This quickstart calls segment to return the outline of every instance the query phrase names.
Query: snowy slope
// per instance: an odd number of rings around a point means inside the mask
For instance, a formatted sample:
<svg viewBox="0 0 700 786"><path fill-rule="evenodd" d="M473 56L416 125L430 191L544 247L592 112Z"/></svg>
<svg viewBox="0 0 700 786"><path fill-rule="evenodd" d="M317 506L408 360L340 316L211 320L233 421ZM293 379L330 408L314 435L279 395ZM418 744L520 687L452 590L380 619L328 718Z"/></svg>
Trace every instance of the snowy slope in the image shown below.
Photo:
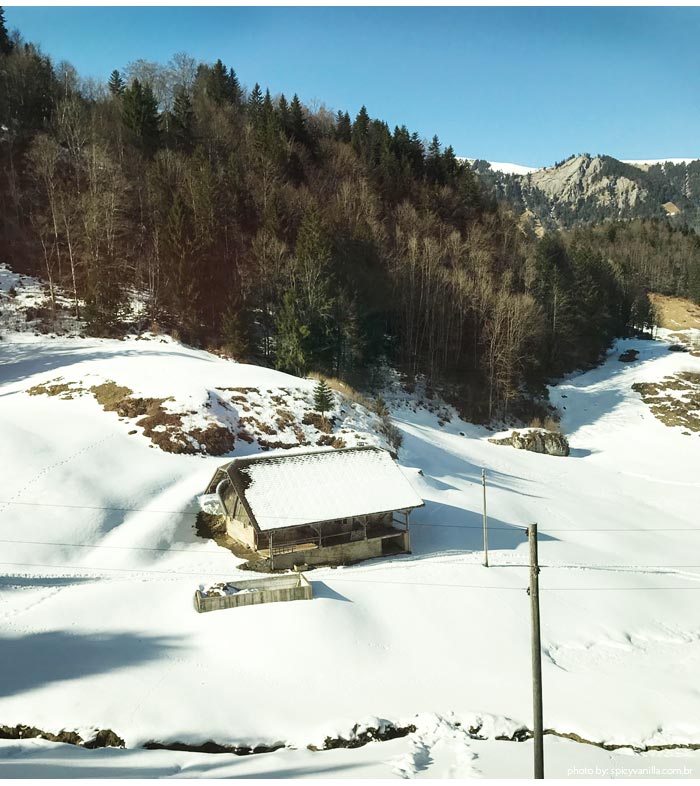
<svg viewBox="0 0 700 786"><path fill-rule="evenodd" d="M527 175L533 172L537 171L538 167L531 167L518 164L503 162L493 162L489 162L491 169L507 174Z"/></svg>
<svg viewBox="0 0 700 786"><path fill-rule="evenodd" d="M307 390L314 384L268 369L233 363L172 342L41 337L7 333L0 343L0 431L2 572L0 580L0 643L8 665L0 675L0 724L27 723L47 730L113 728L132 748L150 740L247 744L283 742L301 747L343 734L370 715L406 724L418 714L490 717L490 737L531 721L526 545L522 526L536 519L543 534L540 544L546 726L595 740L638 745L700 741L700 693L696 690L700 655L700 531L696 517L700 439L660 423L630 386L686 370L700 371L700 358L668 351L665 342L623 341L602 367L566 380L551 390L573 449L567 459L525 453L487 443L488 431L455 420L441 427L435 414L396 399L395 419L405 435L400 458L406 476L427 504L413 515L413 555L309 573L316 598L310 603L273 604L198 615L192 610L192 593L201 584L240 577L233 555L193 534L195 501L222 458L164 453L86 395L70 399L27 395L28 387L59 377L113 379L144 396L170 395L198 407L211 387ZM42 743L4 743L0 749L0 771L11 758L11 774L42 761L76 767L88 761L123 761L137 770L186 761L190 774L213 774L224 763L194 764L197 754L90 752ZM259 757L261 773L321 771L284 751ZM481 566L481 467L488 471L491 568ZM350 751L325 754L323 775L380 772L372 762L350 770ZM475 742L452 741L451 774L469 774ZM413 755L423 743L404 739L381 747L380 759ZM609 760L608 752L548 738L547 746L575 746L582 761ZM624 347L640 350L639 362L622 365L616 355ZM484 755L485 774L505 773L494 756ZM445 738L424 745L437 756ZM526 743L512 745L527 760Z"/></svg>
<svg viewBox="0 0 700 786"><path fill-rule="evenodd" d="M626 163L632 165L637 166L643 169L647 169L652 166L659 164L671 163L672 164L688 164L698 160L697 158L667 158L663 159L635 160L622 160L622 163Z"/></svg>
<svg viewBox="0 0 700 786"><path fill-rule="evenodd" d="M504 173L505 174L526 175L538 170L538 167L531 167L513 163L488 161L489 164L492 170ZM478 159L471 158L462 158L458 160L463 160L472 163Z"/></svg>
<svg viewBox="0 0 700 786"><path fill-rule="evenodd" d="M420 733L384 742L372 742L360 748L312 752L305 748L289 749L253 756L243 756L135 749L86 750L68 745L40 741L0 741L0 772L4 778L149 778L168 777L191 778L368 778L379 779L418 778L469 778L474 777L523 778L532 772L532 743L469 739L463 730L435 719ZM547 778L596 777L693 777L700 762L700 754L681 750L640 754L630 750L609 751L563 739L547 737L545 742Z"/></svg>

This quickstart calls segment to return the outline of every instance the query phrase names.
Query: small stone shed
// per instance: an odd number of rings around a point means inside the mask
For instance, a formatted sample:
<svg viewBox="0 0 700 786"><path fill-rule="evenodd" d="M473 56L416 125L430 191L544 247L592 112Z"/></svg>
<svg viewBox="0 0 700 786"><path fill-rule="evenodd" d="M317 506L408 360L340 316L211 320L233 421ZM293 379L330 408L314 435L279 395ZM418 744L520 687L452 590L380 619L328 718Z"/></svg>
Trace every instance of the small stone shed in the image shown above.
<svg viewBox="0 0 700 786"><path fill-rule="evenodd" d="M374 557L410 552L409 512L424 504L387 451L372 446L255 456L235 459L216 471L200 500L203 509L225 515L228 535L253 550L275 570L289 569L297 565L323 565L344 564Z"/></svg>

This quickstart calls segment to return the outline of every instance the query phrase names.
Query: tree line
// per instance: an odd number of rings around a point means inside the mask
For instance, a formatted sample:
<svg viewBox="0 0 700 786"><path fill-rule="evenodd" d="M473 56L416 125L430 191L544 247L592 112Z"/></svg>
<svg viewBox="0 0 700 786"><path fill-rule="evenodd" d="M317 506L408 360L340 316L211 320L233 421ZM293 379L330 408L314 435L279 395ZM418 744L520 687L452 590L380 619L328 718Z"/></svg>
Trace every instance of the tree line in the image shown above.
<svg viewBox="0 0 700 786"><path fill-rule="evenodd" d="M145 302L145 326L157 325L186 341L302 375L314 370L365 386L379 367L390 364L410 375L424 374L459 398L466 415L487 418L508 416L554 376L596 362L614 337L649 327L652 317L646 292L655 275L652 263L624 250L625 232L617 243L596 230L535 238L506 204L497 202L484 191L471 167L435 137L427 141L404 126L390 127L362 107L356 115L305 106L300 99L241 84L234 69L220 60L206 64L179 53L165 66L140 60L112 73L106 83L83 80L68 63L55 63L16 33L9 35L0 16L0 128L2 254L14 267L43 274L51 297L56 286L71 293L75 311L95 335L123 333L127 306L136 296Z"/></svg>

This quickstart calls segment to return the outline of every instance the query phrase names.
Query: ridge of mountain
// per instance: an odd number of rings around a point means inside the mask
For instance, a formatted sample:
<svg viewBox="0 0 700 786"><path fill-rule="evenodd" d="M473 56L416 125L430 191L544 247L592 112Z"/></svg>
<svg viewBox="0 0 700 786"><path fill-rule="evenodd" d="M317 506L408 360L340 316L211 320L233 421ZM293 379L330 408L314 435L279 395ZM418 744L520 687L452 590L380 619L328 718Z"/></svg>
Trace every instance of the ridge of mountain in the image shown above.
<svg viewBox="0 0 700 786"><path fill-rule="evenodd" d="M688 158L621 160L605 155L579 154L548 167L534 168L513 164L467 159L491 197L509 202L519 213L534 216L545 229L556 229L603 221L649 218L667 219L700 230L700 160Z"/></svg>

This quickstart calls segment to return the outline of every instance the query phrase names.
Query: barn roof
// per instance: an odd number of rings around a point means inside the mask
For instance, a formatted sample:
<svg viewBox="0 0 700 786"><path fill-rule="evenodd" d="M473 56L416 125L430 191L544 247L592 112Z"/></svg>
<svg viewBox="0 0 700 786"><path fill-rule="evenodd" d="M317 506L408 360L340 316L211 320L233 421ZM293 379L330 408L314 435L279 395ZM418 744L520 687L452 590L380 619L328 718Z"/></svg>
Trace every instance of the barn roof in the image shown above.
<svg viewBox="0 0 700 786"><path fill-rule="evenodd" d="M226 474L244 501L260 530L269 530L322 522L343 518L420 507L423 502L387 451L372 447L342 449L257 456L235 459L217 471L209 487Z"/></svg>

